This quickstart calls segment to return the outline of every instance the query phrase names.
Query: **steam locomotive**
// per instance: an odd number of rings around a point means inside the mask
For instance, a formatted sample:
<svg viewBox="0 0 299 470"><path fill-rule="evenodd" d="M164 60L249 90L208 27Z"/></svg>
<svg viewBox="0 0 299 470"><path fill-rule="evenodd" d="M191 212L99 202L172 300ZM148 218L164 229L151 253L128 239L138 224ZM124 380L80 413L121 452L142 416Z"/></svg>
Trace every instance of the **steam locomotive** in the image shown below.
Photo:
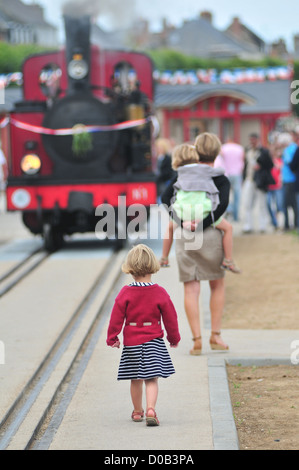
<svg viewBox="0 0 299 470"><path fill-rule="evenodd" d="M115 209L116 240L120 238L117 224L120 195L127 206L135 204L148 208L156 202L156 184L153 169L152 145L153 141L152 106L154 90L152 75L153 67L149 57L137 52L102 50L91 44L91 24L89 16L78 18L65 15L66 45L61 51L41 54L30 57L23 63L23 101L16 103L10 115L10 120L2 138L10 169L7 188L7 211L21 211L25 226L34 234L41 234L44 238L46 250L54 250L59 248L66 234L93 232L99 219L95 210L98 206L107 204Z"/></svg>

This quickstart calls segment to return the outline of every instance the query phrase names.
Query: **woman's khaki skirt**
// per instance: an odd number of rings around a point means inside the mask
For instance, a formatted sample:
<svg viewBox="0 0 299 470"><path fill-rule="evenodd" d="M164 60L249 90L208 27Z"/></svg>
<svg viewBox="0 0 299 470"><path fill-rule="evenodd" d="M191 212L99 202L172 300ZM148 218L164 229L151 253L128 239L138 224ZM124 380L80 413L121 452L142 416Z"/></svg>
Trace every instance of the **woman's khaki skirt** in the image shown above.
<svg viewBox="0 0 299 470"><path fill-rule="evenodd" d="M222 231L210 227L202 232L192 232L178 228L175 233L176 245L176 255L179 272L179 280L182 282L187 282L195 280L199 281L204 280L216 280L224 277L225 273L221 266L224 256L222 238Z"/></svg>

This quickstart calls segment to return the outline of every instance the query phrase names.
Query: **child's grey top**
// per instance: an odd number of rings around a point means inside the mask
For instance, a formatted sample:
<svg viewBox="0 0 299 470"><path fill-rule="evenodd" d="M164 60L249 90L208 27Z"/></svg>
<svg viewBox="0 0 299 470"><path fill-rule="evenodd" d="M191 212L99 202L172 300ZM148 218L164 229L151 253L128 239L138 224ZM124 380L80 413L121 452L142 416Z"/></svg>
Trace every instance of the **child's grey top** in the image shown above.
<svg viewBox="0 0 299 470"><path fill-rule="evenodd" d="M176 183L174 184L175 194L178 190L189 191L203 191L207 193L207 197L211 198L212 206L212 213L216 209L219 204L219 191L214 183L212 178L225 174L223 168L215 168L205 164L195 164L197 163L183 166L178 168L178 177Z"/></svg>

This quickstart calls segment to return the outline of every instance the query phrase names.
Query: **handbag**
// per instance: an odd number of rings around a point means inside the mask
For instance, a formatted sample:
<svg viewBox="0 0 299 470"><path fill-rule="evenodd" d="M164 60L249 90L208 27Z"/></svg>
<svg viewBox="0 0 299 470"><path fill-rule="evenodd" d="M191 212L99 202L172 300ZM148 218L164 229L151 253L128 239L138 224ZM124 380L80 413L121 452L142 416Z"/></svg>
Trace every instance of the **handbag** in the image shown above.
<svg viewBox="0 0 299 470"><path fill-rule="evenodd" d="M263 190L263 191L267 191L269 186L275 184L275 181L272 175L270 170L264 169L260 169L255 172L254 176L254 180L257 188Z"/></svg>

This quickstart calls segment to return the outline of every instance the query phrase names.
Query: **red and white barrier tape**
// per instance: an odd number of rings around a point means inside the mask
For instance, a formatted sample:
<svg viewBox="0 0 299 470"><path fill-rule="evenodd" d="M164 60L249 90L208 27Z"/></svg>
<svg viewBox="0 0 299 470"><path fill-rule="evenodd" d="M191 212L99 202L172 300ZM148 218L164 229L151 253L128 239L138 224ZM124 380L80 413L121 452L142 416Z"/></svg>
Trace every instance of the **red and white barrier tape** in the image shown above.
<svg viewBox="0 0 299 470"><path fill-rule="evenodd" d="M39 126L29 124L15 119L10 117L5 117L0 123L0 128L3 128L7 126L9 122L16 127L20 129L39 134L52 135L62 136L79 134L83 132L89 132L87 133L98 132L105 132L121 130L127 129L140 126L145 124L151 121L151 118L128 121L112 125L102 126L86 126L70 128L60 129L51 129Z"/></svg>
<svg viewBox="0 0 299 470"><path fill-rule="evenodd" d="M10 120L8 117L5 117L0 123L0 128L4 128L9 124Z"/></svg>

